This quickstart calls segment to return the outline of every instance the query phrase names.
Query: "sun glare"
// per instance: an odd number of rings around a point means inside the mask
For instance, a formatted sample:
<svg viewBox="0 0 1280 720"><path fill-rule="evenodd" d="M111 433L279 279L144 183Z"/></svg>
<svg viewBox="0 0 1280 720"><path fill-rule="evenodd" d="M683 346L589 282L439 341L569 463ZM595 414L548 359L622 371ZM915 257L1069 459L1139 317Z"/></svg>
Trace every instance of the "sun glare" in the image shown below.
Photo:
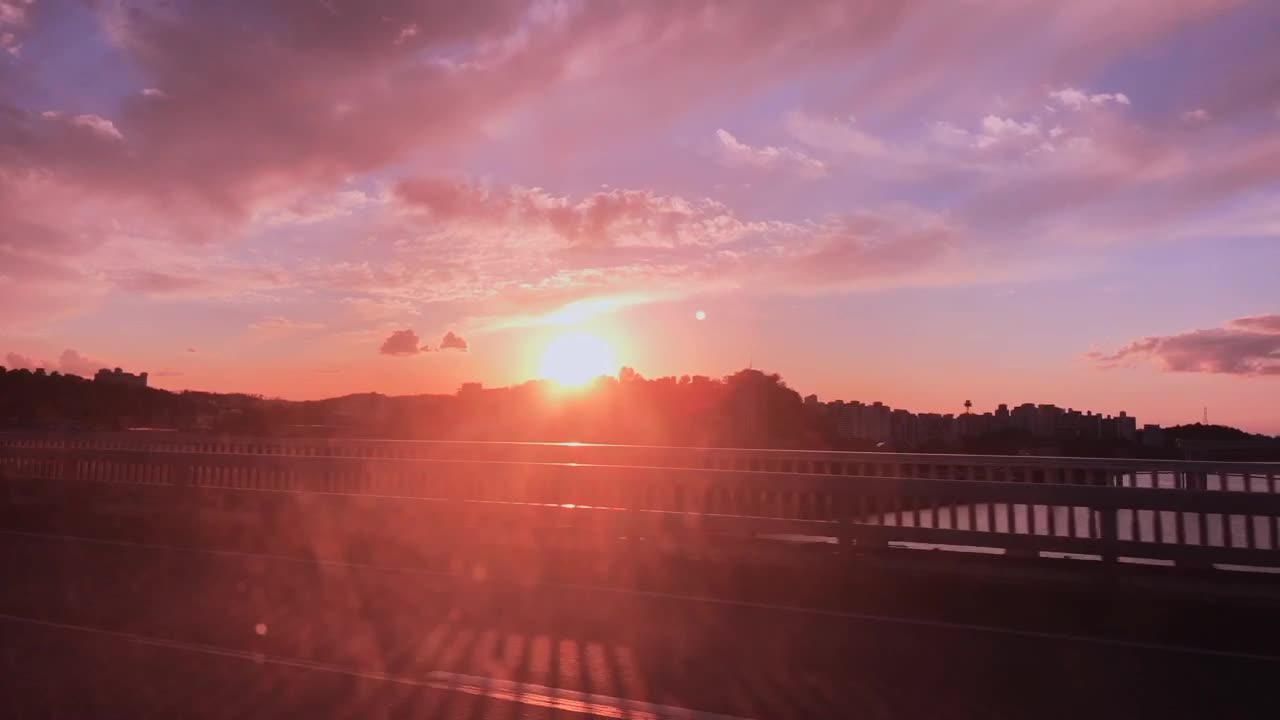
<svg viewBox="0 0 1280 720"><path fill-rule="evenodd" d="M607 343L598 337L589 334L578 333L559 336L548 345L542 357L539 369L540 377L568 386L580 386L602 375L611 375L618 371L613 352Z"/></svg>

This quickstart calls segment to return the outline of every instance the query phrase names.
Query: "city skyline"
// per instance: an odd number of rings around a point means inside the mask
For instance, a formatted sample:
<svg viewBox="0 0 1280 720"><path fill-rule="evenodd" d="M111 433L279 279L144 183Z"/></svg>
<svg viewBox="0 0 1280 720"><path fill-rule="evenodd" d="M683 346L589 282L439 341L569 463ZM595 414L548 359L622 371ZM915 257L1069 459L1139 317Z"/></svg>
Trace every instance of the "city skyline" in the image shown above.
<svg viewBox="0 0 1280 720"><path fill-rule="evenodd" d="M548 376L570 384L629 365L646 376L727 375L744 366L769 367L806 395L879 399L889 406L958 414L966 398L984 408L1012 398L1128 413L1161 426L1198 421L1206 404L1215 423L1280 435L1280 294L1274 277L1280 264L1280 97L1268 69L1280 65L1276 3L1222 0L1032 3L977 9L944 2L649 3L493 2L458 18L454 4L422 0L364 3L0 0L0 365L92 374L102 367L149 371L150 386L309 399L372 391L393 395L451 392L466 381L501 387Z"/></svg>

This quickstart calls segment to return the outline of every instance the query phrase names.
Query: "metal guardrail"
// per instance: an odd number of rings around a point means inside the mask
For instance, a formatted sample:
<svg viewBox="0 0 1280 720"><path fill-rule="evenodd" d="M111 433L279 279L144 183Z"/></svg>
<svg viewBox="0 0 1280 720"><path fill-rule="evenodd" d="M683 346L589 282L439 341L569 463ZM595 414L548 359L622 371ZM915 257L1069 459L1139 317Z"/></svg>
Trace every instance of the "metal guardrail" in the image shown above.
<svg viewBox="0 0 1280 720"><path fill-rule="evenodd" d="M0 453L6 448L87 449L221 453L299 457L339 457L373 459L440 459L593 464L925 479L934 479L1280 493L1280 463L1193 461L1155 459L1018 456L635 446L570 443L437 441L213 436L165 432L71 433L0 433Z"/></svg>
<svg viewBox="0 0 1280 720"><path fill-rule="evenodd" d="M9 444L0 448L0 474L79 492L96 487L157 488L163 502L176 502L180 510L196 511L220 497L349 496L398 503L415 502L453 518L592 529L627 537L798 537L832 543L842 550L857 551L905 542L994 549L1017 555L1056 553L1088 555L1103 559L1142 558L1195 566L1228 565L1280 566L1280 493L967 480L926 477L851 476L803 472L724 470L716 468L536 462L517 460L290 455L253 451L273 447L266 444L240 452L32 447Z"/></svg>

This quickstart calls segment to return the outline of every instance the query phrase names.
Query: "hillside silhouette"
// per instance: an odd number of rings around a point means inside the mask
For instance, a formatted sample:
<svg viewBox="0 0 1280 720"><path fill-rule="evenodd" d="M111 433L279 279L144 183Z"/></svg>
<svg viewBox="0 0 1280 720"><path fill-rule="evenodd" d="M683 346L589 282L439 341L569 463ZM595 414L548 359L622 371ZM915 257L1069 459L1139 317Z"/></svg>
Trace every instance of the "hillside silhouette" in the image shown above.
<svg viewBox="0 0 1280 720"><path fill-rule="evenodd" d="M721 378L693 375L648 379L626 367L615 377L602 377L581 388L564 388L548 381L532 381L511 387L485 388L475 383L464 384L456 393L401 396L364 393L312 401L291 401L254 395L165 390L92 381L75 375L0 368L0 428L13 430L114 431L139 428L238 435L506 441L564 441L656 445L982 453L986 454L1147 455L1179 457L1179 442L1267 442L1271 439L1225 426L1187 425L1164 429L1164 443L1153 447L1111 438L1065 437L1050 443L1013 427L975 436L934 436L909 445L849 438L838 431L835 412L812 399L808 403L777 374L749 368Z"/></svg>
<svg viewBox="0 0 1280 720"><path fill-rule="evenodd" d="M291 401L244 394L226 394L111 385L72 375L0 368L0 425L14 429L118 430L139 427L254 435L355 435L399 438L540 441L626 442L648 444L722 444L744 446L823 447L821 422L805 410L800 396L776 375L748 369L720 379L702 376L666 377L648 381L627 367L618 378L602 377L581 389L566 389L541 380L492 390L468 383L454 395L431 394L402 396L362 393L315 401Z"/></svg>

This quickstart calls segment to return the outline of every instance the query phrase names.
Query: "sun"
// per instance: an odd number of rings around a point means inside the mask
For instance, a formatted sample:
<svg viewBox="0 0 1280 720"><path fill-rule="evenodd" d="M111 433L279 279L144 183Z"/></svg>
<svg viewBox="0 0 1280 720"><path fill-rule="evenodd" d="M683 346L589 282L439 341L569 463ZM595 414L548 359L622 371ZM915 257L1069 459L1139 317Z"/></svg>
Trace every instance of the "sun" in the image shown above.
<svg viewBox="0 0 1280 720"><path fill-rule="evenodd" d="M602 375L613 375L617 370L614 354L608 343L594 335L582 333L560 335L548 345L542 356L539 368L539 376L566 386L581 386Z"/></svg>

